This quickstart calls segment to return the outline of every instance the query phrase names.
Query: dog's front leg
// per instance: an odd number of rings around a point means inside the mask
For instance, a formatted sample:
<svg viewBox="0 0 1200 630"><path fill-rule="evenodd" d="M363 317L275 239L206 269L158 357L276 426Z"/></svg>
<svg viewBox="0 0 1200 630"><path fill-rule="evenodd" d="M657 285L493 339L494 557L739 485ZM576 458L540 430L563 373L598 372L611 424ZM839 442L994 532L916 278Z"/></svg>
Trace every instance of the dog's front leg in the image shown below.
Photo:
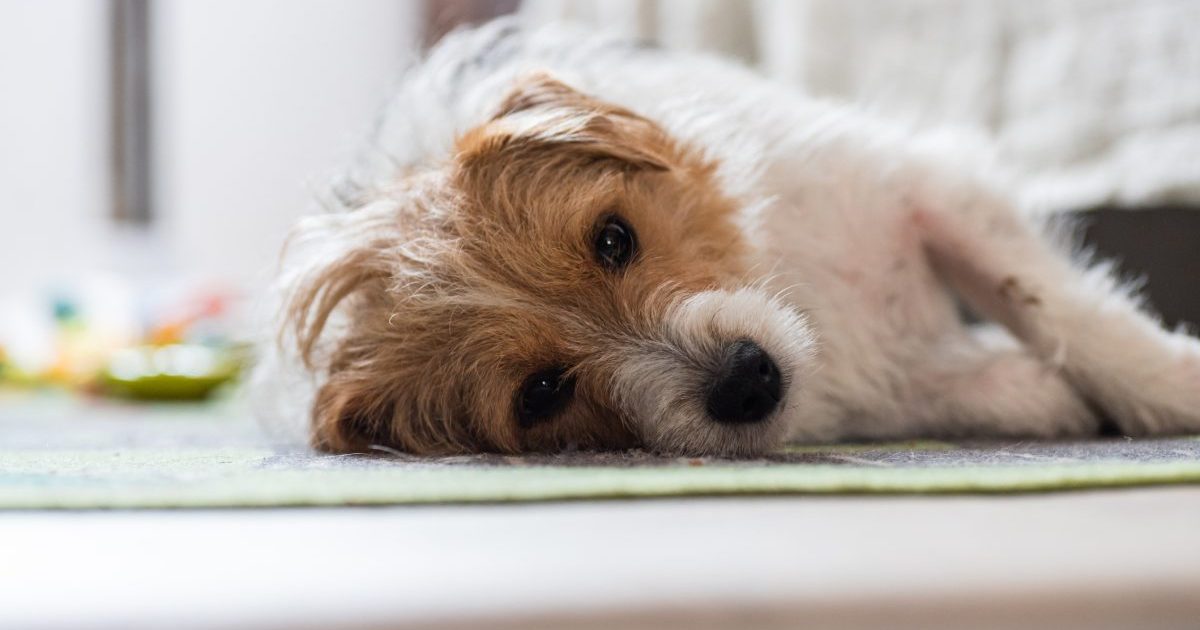
<svg viewBox="0 0 1200 630"><path fill-rule="evenodd" d="M1008 340L1000 347L979 341L979 331L962 332L956 331L907 367L914 398L910 408L905 414L920 436L947 438L1059 438L1095 434L1101 425L1095 412L1061 372L1020 347L1006 334L994 331Z"/></svg>
<svg viewBox="0 0 1200 630"><path fill-rule="evenodd" d="M1181 332L1169 332L1139 307L1138 301L1115 282L1105 266L1088 267L1076 263L1052 244L1035 222L1023 218L1005 198L983 185L959 185L948 191L930 190L914 198L914 216L926 251L934 267L977 311L1003 324L1037 356L1061 370L1071 384L1105 411L1126 435L1193 432L1200 431L1200 341Z"/></svg>

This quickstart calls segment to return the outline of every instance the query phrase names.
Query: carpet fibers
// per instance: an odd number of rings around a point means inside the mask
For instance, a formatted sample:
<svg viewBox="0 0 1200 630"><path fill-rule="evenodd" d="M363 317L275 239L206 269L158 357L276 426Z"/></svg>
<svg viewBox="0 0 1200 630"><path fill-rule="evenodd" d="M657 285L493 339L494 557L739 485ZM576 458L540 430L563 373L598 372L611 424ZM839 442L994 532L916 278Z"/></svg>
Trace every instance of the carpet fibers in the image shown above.
<svg viewBox="0 0 1200 630"><path fill-rule="evenodd" d="M699 495L768 494L837 494L1008 493L1200 482L1200 437L1043 442L965 443L922 442L789 448L761 459L668 458L637 451L605 454L585 453L521 457L489 455L425 459L393 454L341 456L320 455L280 447L262 435L243 408L232 401L200 406L141 406L86 402L50 396L11 395L0 398L0 509L70 509L370 505L523 501Z"/></svg>

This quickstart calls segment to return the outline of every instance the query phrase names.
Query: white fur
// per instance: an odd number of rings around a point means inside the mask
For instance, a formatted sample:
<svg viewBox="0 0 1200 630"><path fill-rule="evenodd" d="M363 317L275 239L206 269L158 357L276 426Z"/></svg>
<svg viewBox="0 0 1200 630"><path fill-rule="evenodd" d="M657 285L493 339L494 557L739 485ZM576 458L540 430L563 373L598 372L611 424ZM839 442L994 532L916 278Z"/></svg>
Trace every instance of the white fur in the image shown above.
<svg viewBox="0 0 1200 630"><path fill-rule="evenodd" d="M1126 434L1200 431L1200 341L1164 330L1101 271L1074 262L1006 198L1000 172L976 152L962 153L952 134L920 135L873 120L844 105L814 101L721 60L640 49L624 42L560 27L524 33L509 21L451 36L406 77L380 123L374 148L340 191L347 205L379 196L400 169L446 158L456 135L484 121L519 75L546 69L573 87L646 116L718 161L725 191L745 205L741 223L754 249L762 284L743 291L702 293L676 306L665 327L665 345L626 348L628 369L612 385L648 443L661 448L735 454L761 452L785 436L806 442L914 437L1061 436L1095 432L1103 411ZM723 427L707 421L693 393L712 339L751 336L778 358L790 385L785 402L772 420L755 426ZM960 321L952 290L1008 332L981 334Z"/></svg>
<svg viewBox="0 0 1200 630"><path fill-rule="evenodd" d="M654 340L641 340L616 348L622 362L612 385L625 414L640 424L636 428L648 446L657 450L715 454L743 455L763 452L781 441L789 429L788 420L794 413L791 409L812 373L817 353L815 341L803 316L756 288L733 291L704 291L676 303L664 320L664 330ZM709 419L702 396L730 339L750 338L770 354L780 368L786 392L777 411L763 422L749 425L721 425Z"/></svg>

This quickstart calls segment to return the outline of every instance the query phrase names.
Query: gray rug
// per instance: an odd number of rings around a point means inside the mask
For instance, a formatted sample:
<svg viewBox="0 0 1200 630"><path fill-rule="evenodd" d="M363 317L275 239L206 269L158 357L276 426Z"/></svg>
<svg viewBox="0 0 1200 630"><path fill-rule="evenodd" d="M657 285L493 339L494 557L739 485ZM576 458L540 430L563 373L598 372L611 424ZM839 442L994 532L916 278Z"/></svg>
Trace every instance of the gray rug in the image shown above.
<svg viewBox="0 0 1200 630"><path fill-rule="evenodd" d="M689 495L809 493L953 493L1042 491L1152 484L1200 482L1200 438L1132 439L1123 438L1060 442L954 443L932 442L796 447L753 460L663 457L641 451L524 456L478 455L430 459L383 452L372 455L331 456L283 447L264 436L239 403L230 400L204 405L139 405L25 394L0 397L0 508L230 507L511 501Z"/></svg>

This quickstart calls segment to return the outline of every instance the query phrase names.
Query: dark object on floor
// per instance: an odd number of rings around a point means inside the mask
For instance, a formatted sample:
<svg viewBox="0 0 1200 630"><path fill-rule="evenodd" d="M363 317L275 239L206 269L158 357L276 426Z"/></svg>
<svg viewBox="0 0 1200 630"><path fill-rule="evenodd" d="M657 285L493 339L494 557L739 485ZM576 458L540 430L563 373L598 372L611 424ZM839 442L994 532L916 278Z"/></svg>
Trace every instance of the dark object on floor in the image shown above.
<svg viewBox="0 0 1200 630"><path fill-rule="evenodd" d="M1146 282L1143 292L1150 304L1169 327L1183 323L1200 330L1200 207L1169 206L1137 209L1106 208L1080 213L1084 227L1084 240L1103 257L1118 260L1122 277L1141 278Z"/></svg>

